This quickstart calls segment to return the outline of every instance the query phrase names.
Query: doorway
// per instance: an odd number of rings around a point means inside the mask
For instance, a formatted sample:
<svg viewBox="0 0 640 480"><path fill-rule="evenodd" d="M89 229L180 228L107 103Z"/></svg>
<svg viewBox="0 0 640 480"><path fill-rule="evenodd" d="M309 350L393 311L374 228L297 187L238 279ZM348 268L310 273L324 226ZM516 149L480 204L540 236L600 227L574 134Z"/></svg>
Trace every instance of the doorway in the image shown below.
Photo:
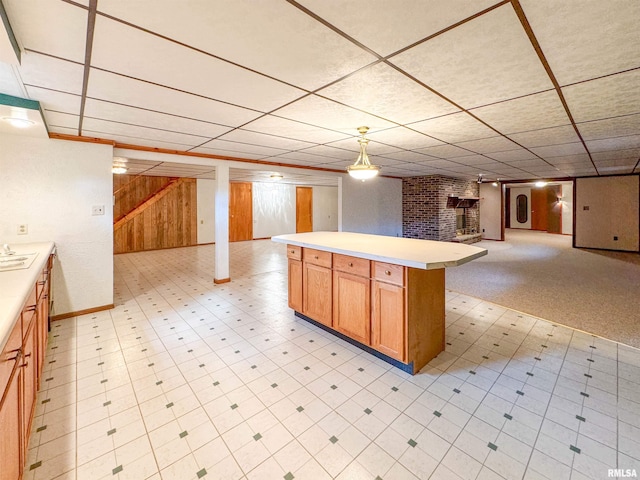
<svg viewBox="0 0 640 480"><path fill-rule="evenodd" d="M296 233L313 232L313 191L312 187L296 187Z"/></svg>
<svg viewBox="0 0 640 480"><path fill-rule="evenodd" d="M252 183L248 182L231 182L229 193L229 242L253 240L253 227Z"/></svg>

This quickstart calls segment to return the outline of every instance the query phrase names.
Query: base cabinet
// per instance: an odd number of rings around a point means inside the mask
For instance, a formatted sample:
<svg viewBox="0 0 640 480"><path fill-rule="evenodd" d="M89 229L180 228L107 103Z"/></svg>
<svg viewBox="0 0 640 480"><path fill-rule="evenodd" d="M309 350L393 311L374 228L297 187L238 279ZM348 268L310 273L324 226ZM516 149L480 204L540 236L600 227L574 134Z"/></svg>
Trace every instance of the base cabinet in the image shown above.
<svg viewBox="0 0 640 480"><path fill-rule="evenodd" d="M306 262L303 262L303 313L311 318L327 326L332 326L332 273L331 269Z"/></svg>
<svg viewBox="0 0 640 480"><path fill-rule="evenodd" d="M48 277L52 263L50 259L42 273L41 277L27 298L21 313L14 322L14 327L4 348L0 354L0 480L19 480L22 476L24 463L29 442L29 437L40 376L42 369L48 334L49 296L50 295Z"/></svg>
<svg viewBox="0 0 640 480"><path fill-rule="evenodd" d="M374 280L373 284L372 329L372 339L371 346L377 350L399 361L406 362L406 322L405 291L403 287Z"/></svg>
<svg viewBox="0 0 640 480"><path fill-rule="evenodd" d="M303 281L303 271L302 262L299 260L288 259L288 276L289 280L288 287L288 304L291 309L302 312L303 308L303 287L302 289Z"/></svg>
<svg viewBox="0 0 640 480"><path fill-rule="evenodd" d="M370 279L367 277L363 277L340 271L333 271L333 328L338 331L363 344L370 345L371 312L370 303L371 294Z"/></svg>
<svg viewBox="0 0 640 480"><path fill-rule="evenodd" d="M445 295L444 269L424 270L313 249L289 245L289 306L306 317L354 340L363 346L384 354L388 361L408 372L416 373L444 349L444 301Z"/></svg>

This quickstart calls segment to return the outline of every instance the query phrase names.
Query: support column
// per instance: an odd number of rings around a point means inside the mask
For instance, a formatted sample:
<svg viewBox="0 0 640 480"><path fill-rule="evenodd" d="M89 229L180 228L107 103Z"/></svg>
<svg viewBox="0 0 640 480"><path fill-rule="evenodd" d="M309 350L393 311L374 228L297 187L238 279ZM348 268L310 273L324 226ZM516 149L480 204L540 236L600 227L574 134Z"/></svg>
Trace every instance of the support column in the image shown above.
<svg viewBox="0 0 640 480"><path fill-rule="evenodd" d="M214 283L218 284L225 283L230 281L229 266L229 166L225 164L216 166L216 174L215 213L215 254L214 277Z"/></svg>

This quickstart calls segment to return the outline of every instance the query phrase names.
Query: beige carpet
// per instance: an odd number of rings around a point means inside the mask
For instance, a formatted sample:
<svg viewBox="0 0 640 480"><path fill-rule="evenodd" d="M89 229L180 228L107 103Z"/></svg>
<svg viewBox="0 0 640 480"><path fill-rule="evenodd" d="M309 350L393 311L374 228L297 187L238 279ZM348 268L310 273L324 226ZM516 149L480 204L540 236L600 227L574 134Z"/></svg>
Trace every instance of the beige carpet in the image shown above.
<svg viewBox="0 0 640 480"><path fill-rule="evenodd" d="M640 348L640 255L636 253L612 252L571 248L571 236L550 234L533 231L507 229L506 242L484 241L474 244L488 250L488 255L463 266L447 269L446 285L448 289L480 298L513 309L629 345Z"/></svg>

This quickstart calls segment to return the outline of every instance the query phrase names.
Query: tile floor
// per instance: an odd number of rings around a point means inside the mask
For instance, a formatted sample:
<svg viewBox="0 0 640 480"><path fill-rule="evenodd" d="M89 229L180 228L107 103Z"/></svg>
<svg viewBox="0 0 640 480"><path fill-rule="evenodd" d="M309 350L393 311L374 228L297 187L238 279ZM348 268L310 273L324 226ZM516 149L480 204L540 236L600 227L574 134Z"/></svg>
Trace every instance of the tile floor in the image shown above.
<svg viewBox="0 0 640 480"><path fill-rule="evenodd" d="M231 284L212 285L213 245L116 256L115 309L53 323L24 475L25 479L330 479L383 479L574 480L610 478L609 469L640 469L640 351L452 292L447 292L447 349L417 375L410 376L293 316L286 304L286 262L284 246L264 241L231 244Z"/></svg>

